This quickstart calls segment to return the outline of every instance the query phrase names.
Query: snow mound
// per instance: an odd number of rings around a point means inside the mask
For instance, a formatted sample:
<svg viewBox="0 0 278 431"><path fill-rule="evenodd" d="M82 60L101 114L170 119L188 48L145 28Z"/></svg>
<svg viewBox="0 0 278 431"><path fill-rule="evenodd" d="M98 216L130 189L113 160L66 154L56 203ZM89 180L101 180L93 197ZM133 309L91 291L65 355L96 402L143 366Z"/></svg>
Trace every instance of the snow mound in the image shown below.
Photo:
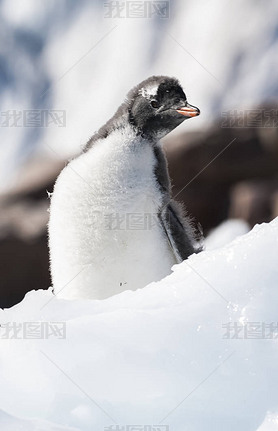
<svg viewBox="0 0 278 431"><path fill-rule="evenodd" d="M276 414L272 414L268 413L261 427L259 427L258 431L277 431L278 427L278 415Z"/></svg>
<svg viewBox="0 0 278 431"><path fill-rule="evenodd" d="M206 250L210 250L218 248L223 246L227 244L239 236L246 234L250 229L248 224L246 221L239 219L228 219L223 222L215 229L211 230L209 234L205 240L205 246Z"/></svg>
<svg viewBox="0 0 278 431"><path fill-rule="evenodd" d="M222 429L226 431L278 431L277 417L278 407L278 325L277 320L278 286L278 218L270 223L257 226L247 234L220 248L203 252L174 267L171 275L138 291L127 291L103 301L82 300L66 301L53 296L51 291L31 291L21 303L12 308L1 311L0 376L0 408L9 415L54 423L44 430L56 430L72 428L82 431L111 429L123 431L184 430L198 431ZM5 420L0 416L1 431L10 431L7 415ZM30 422L30 427L25 430L37 430Z"/></svg>

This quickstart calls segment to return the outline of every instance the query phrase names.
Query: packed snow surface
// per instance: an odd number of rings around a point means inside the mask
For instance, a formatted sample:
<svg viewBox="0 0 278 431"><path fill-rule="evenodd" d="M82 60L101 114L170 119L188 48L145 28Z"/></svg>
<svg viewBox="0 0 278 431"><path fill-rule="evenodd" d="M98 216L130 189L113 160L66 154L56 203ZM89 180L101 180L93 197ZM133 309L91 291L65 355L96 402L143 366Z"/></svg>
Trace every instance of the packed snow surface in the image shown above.
<svg viewBox="0 0 278 431"><path fill-rule="evenodd" d="M1 311L0 376L0 430L7 431L18 429L26 431L36 430L51 431L73 430L86 431L110 429L124 431L153 431L158 423L162 431L216 431L278 431L278 325L277 321L278 287L278 218L270 223L257 226L250 232L219 248L207 250L174 267L172 274L161 281L136 291L127 291L102 301L84 300L67 301L53 296L52 291L31 291L21 303L12 308ZM44 335L38 330L44 326Z"/></svg>

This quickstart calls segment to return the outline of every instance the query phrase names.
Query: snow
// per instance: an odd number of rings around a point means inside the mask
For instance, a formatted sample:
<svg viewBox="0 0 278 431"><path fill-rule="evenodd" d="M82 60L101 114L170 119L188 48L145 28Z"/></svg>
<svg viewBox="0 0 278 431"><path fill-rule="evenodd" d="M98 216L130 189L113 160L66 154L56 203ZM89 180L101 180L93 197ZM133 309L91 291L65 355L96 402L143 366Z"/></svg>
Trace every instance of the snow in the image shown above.
<svg viewBox="0 0 278 431"><path fill-rule="evenodd" d="M261 427L259 427L258 431L277 431L278 427L278 415L276 414L274 414L268 413Z"/></svg>
<svg viewBox="0 0 278 431"><path fill-rule="evenodd" d="M0 410L0 424L1 430L6 431L77 431L77 428L59 426L44 420L30 420L20 419L13 416L9 415L4 412Z"/></svg>
<svg viewBox="0 0 278 431"><path fill-rule="evenodd" d="M228 219L223 222L216 228L211 231L205 240L205 246L206 250L211 250L216 248L221 247L235 239L235 238L248 232L250 228L247 222L243 220L239 219Z"/></svg>
<svg viewBox="0 0 278 431"><path fill-rule="evenodd" d="M173 267L173 273L162 280L137 291L126 291L105 300L64 300L52 295L51 291L30 291L21 303L9 309L1 311L1 338L5 333L5 322L26 324L42 322L46 325L60 325L66 332L50 333L42 339L33 339L19 331L16 339L11 339L12 333L0 342L0 407L3 411L0 416L1 431L19 428L22 421L22 430L61 430L71 427L79 431L100 430L118 424L126 431L131 423L143 426L162 424L176 431L197 431L222 429L226 431L278 431L278 401L277 288L278 218L270 223L257 226L250 232L221 247L192 256L186 261ZM40 429L36 421L46 421ZM239 329L238 338L234 337L237 324ZM230 323L230 333L226 328Z"/></svg>

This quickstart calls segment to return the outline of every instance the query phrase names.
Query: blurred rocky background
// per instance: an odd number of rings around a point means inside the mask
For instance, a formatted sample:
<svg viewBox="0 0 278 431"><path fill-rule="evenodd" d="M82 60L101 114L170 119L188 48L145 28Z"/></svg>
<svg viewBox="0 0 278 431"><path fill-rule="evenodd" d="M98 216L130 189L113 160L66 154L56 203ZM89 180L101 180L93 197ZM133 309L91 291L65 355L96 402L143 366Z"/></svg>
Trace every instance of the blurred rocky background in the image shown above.
<svg viewBox="0 0 278 431"><path fill-rule="evenodd" d="M244 219L251 229L254 224L269 221L278 215L278 80L276 74L278 59L278 6L277 1L247 0L243 3L239 0L201 0L195 3L182 0L125 2L60 0L44 2L35 0L0 0L1 35L0 58L0 131L1 135L0 156L0 261L1 268L0 307L9 307L19 302L30 289L48 288L50 284L46 229L49 203L48 192L52 191L55 179L69 158L79 153L87 140L113 113L131 87L150 75L163 74L178 77L186 91L189 102L201 108L201 116L186 122L164 140L164 147L167 155L174 196L183 203L196 222L201 224L205 234L227 219Z"/></svg>

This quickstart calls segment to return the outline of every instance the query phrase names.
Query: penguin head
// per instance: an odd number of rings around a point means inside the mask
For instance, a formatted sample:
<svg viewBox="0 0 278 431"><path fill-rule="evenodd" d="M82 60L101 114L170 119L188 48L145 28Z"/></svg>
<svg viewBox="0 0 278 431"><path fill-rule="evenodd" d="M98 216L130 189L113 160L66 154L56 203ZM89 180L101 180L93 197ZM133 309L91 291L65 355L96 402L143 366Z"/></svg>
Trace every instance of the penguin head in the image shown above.
<svg viewBox="0 0 278 431"><path fill-rule="evenodd" d="M199 115L200 111L197 107L190 105L182 88L177 79L163 76L154 76L142 82L129 93L127 97L129 108L129 122L137 129L139 133L151 139L159 139L166 135L187 119Z"/></svg>

